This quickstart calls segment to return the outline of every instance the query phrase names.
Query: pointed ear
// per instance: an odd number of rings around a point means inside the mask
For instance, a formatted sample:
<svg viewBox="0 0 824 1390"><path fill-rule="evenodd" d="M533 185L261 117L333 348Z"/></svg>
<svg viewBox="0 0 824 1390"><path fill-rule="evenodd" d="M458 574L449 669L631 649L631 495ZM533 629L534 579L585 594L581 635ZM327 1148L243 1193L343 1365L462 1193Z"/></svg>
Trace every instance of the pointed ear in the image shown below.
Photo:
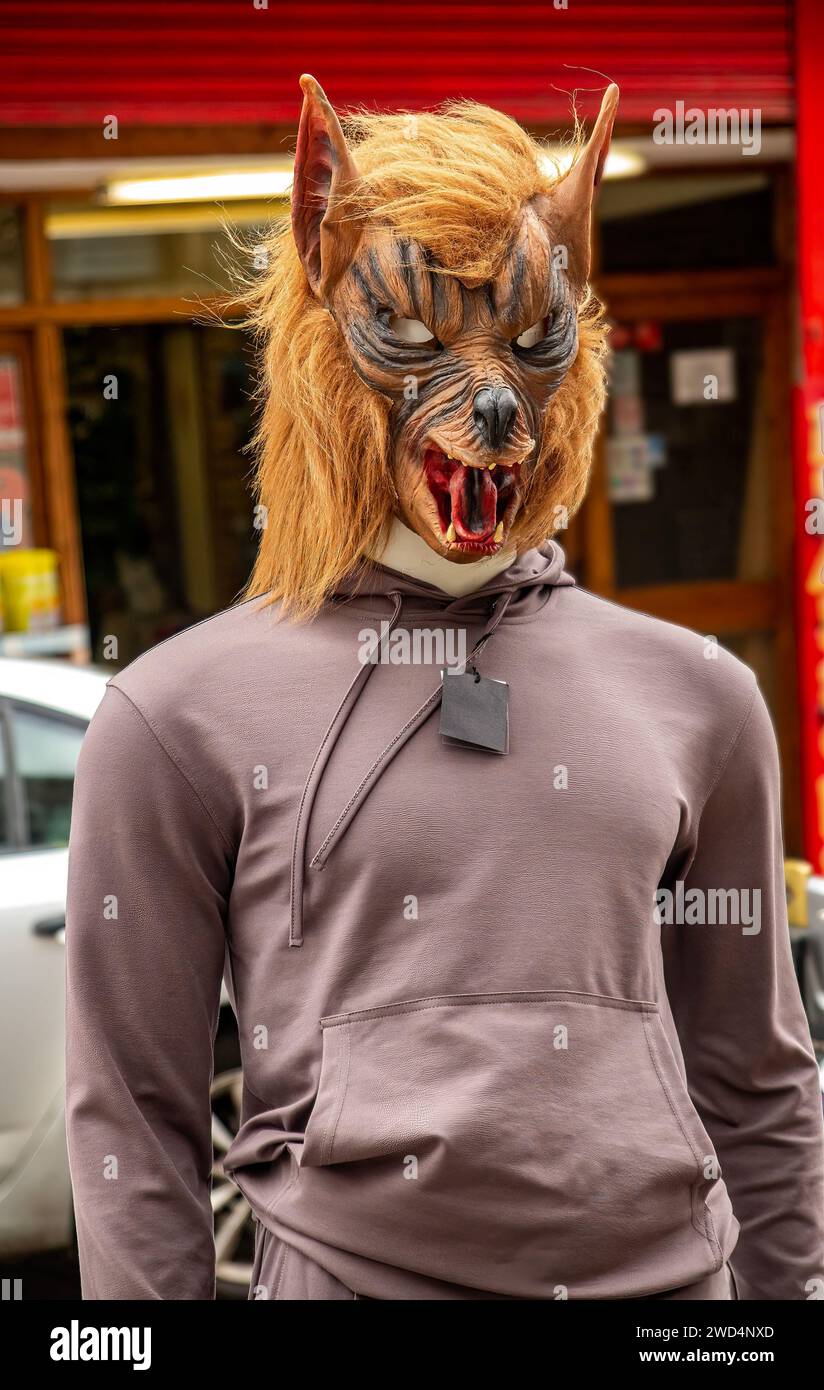
<svg viewBox="0 0 824 1390"><path fill-rule="evenodd" d="M588 142L568 173L543 201L543 214L554 246L560 244L567 246L568 276L578 292L583 291L589 277L591 254L591 214L596 190L601 180L609 148L619 97L619 88L612 83L604 94L599 114Z"/></svg>
<svg viewBox="0 0 824 1390"><path fill-rule="evenodd" d="M339 121L320 85L308 74L299 79L304 96L296 148L291 206L292 229L297 249L312 290L320 298L325 298L354 255L362 230L359 220L347 219L341 213L341 195L351 192L358 179L358 172L345 141Z"/></svg>

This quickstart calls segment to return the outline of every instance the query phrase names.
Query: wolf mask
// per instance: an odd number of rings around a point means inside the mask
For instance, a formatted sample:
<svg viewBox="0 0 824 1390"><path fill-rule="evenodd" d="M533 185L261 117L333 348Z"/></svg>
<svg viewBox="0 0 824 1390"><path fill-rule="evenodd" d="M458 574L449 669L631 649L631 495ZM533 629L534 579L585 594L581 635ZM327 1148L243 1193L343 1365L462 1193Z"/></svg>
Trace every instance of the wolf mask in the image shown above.
<svg viewBox="0 0 824 1390"><path fill-rule="evenodd" d="M291 227L277 230L269 247L268 269L253 294L253 321L263 340L262 410L258 435L258 491L266 522L250 592L269 594L300 613L315 612L337 581L376 549L391 517L396 514L434 550L457 563L538 544L563 526L584 494L603 391L604 319L589 286L592 203L606 159L619 94L609 86L591 136L565 175L552 174L540 146L505 115L472 103L451 103L436 113L354 117L345 132L318 83L306 75L293 182Z"/></svg>

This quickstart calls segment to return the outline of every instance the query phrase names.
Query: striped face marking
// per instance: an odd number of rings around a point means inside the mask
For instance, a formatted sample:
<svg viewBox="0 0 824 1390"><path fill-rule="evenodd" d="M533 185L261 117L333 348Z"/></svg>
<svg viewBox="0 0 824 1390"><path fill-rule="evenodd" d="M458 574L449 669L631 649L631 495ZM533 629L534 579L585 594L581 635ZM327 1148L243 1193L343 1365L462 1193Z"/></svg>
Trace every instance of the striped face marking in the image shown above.
<svg viewBox="0 0 824 1390"><path fill-rule="evenodd" d="M576 357L578 340L575 299L565 271L557 266L545 221L527 204L516 227L505 263L495 281L471 287L442 272L419 244L378 229L368 231L328 300L357 374L370 388L391 400L394 479L402 518L435 550L461 562L496 553L505 545L521 506L530 465L534 460L545 410Z"/></svg>

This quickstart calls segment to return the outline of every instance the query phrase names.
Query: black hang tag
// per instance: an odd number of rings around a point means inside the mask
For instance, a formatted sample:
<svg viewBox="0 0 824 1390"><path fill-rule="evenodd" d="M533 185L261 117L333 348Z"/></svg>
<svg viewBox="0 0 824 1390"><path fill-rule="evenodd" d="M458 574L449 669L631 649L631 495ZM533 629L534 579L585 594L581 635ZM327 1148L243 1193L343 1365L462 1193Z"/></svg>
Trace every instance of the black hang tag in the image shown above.
<svg viewBox="0 0 824 1390"><path fill-rule="evenodd" d="M483 677L471 667L467 672L444 671L440 726L440 734L446 742L503 754L509 751L508 683Z"/></svg>

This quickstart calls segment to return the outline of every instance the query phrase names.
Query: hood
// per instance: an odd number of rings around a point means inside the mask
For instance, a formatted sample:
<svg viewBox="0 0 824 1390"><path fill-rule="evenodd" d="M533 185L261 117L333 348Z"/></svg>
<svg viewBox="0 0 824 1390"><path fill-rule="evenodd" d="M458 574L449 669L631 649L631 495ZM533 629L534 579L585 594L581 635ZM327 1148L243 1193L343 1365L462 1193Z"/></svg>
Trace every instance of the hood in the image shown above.
<svg viewBox="0 0 824 1390"><path fill-rule="evenodd" d="M372 562L341 584L330 602L341 605L350 603L385 619L388 604L392 612L383 626L383 643L402 619L460 618L484 624L467 661L472 666L507 615L522 616L542 608L555 588L575 584L564 568L564 553L556 543L548 540L541 548L528 551L474 592L455 599L430 584ZM423 704L409 717L367 771L307 867L306 850L311 812L330 756L375 667L375 662L359 665L316 752L301 796L294 834L290 886L289 946L301 947L303 943L303 902L306 871L320 872L387 766L441 704L442 682L440 678Z"/></svg>
<svg viewBox="0 0 824 1390"><path fill-rule="evenodd" d="M365 604L372 599L384 599L397 593L403 597L403 610L411 612L440 610L467 616L488 611L492 602L502 595L511 594L510 612L515 602L519 613L541 605L547 599L552 588L573 585L576 581L565 569L565 557L562 548L555 541L549 540L540 547L530 550L515 558L509 567L489 579L477 589L458 598L453 598L435 585L372 561L340 582L334 597L338 602L359 599Z"/></svg>

